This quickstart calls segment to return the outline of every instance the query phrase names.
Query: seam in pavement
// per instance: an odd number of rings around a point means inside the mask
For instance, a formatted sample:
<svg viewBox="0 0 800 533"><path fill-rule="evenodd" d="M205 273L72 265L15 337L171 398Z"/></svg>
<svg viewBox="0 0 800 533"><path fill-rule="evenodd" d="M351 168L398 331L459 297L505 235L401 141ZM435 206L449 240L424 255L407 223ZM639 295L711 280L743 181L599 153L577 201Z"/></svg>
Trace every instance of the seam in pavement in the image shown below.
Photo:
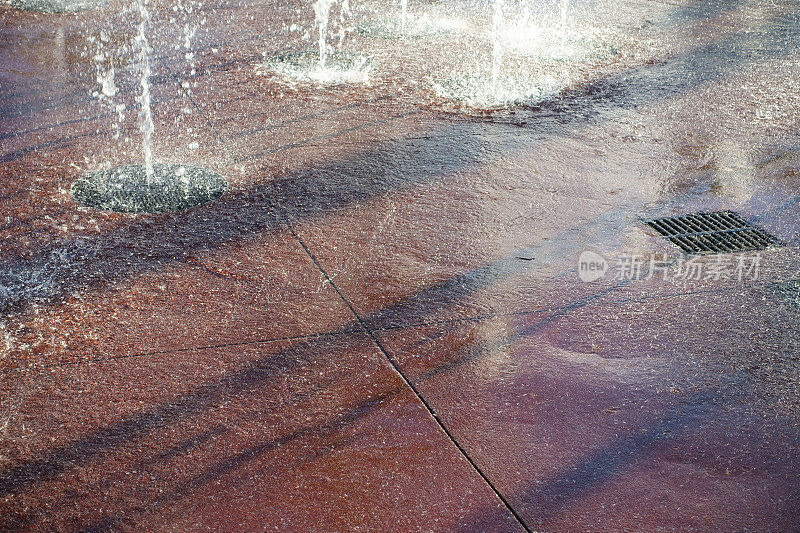
<svg viewBox="0 0 800 533"><path fill-rule="evenodd" d="M470 456L467 451L457 440L440 419L436 412L413 383L405 375L375 333L369 326L337 286L293 227L285 213L269 198L268 200L272 207L281 218L287 228L342 301L350 310L362 329L369 336L404 383L418 399L445 435L502 503L524 530L530 533L532 531L509 502ZM236 163L257 158L287 148L283 146L277 150L267 150L238 159L230 150L227 141L214 126L211 120L195 101L191 94L182 87L179 78L166 63L163 59L162 64L180 86L184 93L207 123L213 133L219 140L231 159ZM412 111L367 124L366 126L386 122L416 113ZM331 138L366 125L362 125L329 135L322 136L322 141ZM621 303L627 301L648 300L658 296L623 299ZM547 310L509 313L519 315L546 312ZM293 143L287 146L302 145L316 139L310 139L299 143ZM694 291L697 292L718 292L712 289L707 291ZM663 298L678 295L662 295ZM565 312L568 307L560 309Z"/></svg>
<svg viewBox="0 0 800 533"><path fill-rule="evenodd" d="M349 301L342 293L319 262L294 229L285 216L281 214L289 230L317 267L326 280L353 314L360 325L376 345L405 384L415 395L439 427L467 461L526 532L531 533L532 531L521 517L500 492L476 463L469 455L466 450L455 438L440 419L436 412L416 387L406 376L374 333L369 327Z"/></svg>
<svg viewBox="0 0 800 533"><path fill-rule="evenodd" d="M349 301L342 293L316 258L297 233L284 213L269 197L268 202L283 221L287 228L333 289L352 313L361 327L370 337L404 383L418 399L438 426L466 460L525 531L531 533L532 531L517 512L489 479L445 426L432 407L409 379L405 375L376 336ZM233 154L227 144L227 139L223 137L213 125L210 119L187 90L183 88L178 77L162 59L162 64L172 76L178 85L208 124L212 132L220 141L223 147L234 160ZM386 122L399 117L390 117ZM413 115L414 111L403 115Z"/></svg>

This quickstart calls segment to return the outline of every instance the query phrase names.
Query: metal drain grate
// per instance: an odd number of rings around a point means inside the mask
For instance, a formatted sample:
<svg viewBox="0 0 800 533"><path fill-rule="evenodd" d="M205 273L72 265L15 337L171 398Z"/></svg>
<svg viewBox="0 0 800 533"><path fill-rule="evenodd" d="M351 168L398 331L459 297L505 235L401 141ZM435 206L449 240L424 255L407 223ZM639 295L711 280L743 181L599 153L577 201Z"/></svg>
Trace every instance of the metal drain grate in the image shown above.
<svg viewBox="0 0 800 533"><path fill-rule="evenodd" d="M667 217L645 221L645 223L687 253L695 254L710 253L724 253L759 250L782 245L780 241L762 229L749 223L738 214L731 211L720 211L718 212L703 212L673 217Z"/></svg>

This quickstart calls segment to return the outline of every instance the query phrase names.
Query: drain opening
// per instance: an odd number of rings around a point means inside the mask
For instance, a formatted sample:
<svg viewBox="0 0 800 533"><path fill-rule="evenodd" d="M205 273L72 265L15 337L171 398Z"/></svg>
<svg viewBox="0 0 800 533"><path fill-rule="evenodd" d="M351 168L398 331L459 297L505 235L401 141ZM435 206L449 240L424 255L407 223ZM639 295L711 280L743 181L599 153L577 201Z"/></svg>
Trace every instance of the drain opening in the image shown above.
<svg viewBox="0 0 800 533"><path fill-rule="evenodd" d="M143 165L127 165L86 174L72 185L72 195L77 201L86 206L110 211L134 213L155 213L174 212L202 205L218 199L227 191L228 185L226 180L214 172L202 168L177 164L155 164L152 179L148 180L146 169Z"/></svg>
<svg viewBox="0 0 800 533"><path fill-rule="evenodd" d="M644 221L644 223L653 229L683 251L690 254L725 253L760 250L783 245L780 241L761 228L749 223L737 213L730 211L720 211L718 212L703 212L672 217L667 217Z"/></svg>

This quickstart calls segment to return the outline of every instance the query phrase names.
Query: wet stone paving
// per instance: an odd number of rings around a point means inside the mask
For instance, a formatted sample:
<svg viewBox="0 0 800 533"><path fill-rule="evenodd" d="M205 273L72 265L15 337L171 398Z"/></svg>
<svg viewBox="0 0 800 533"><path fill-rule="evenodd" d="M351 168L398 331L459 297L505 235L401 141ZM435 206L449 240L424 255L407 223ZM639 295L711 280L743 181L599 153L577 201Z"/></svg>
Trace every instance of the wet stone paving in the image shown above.
<svg viewBox="0 0 800 533"><path fill-rule="evenodd" d="M794 0L486 0L349 0L107 0L10 1L0 5L0 531L797 531L800 527L800 328L800 6ZM657 230L654 220L684 224Z"/></svg>

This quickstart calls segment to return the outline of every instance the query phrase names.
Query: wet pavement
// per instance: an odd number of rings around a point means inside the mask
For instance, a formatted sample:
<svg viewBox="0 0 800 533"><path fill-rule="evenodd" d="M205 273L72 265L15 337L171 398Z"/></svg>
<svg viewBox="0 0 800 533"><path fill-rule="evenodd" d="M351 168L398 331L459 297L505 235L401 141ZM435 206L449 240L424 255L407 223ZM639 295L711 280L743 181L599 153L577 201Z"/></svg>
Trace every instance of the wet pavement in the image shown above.
<svg viewBox="0 0 800 533"><path fill-rule="evenodd" d="M141 161L136 98L140 87L124 53L117 60L115 104L126 104L124 120L97 92L96 39L122 47L134 31L131 12L116 1L82 13L40 14L0 8L0 530L552 531L788 531L800 529L800 333L798 227L800 223L800 7L789 1L579 2L575 10L609 32L614 56L559 64L569 81L557 97L511 109L480 110L443 99L430 83L461 70L487 71L490 4L429 1L409 9L462 17L475 34L438 35L406 41L348 33L343 48L372 55L377 66L368 83L320 86L286 81L257 69L264 58L312 46L302 33L314 24L311 4L247 2L193 4L191 16L181 18L168 2L150 4L155 161L203 166L227 178L231 188L221 200L182 212L150 215L105 212L81 206L70 195L70 186L88 171ZM702 275L686 276L685 259L641 220L711 210L734 210L786 244L767 251L697 257ZM577 258L588 249L608 260L608 274L592 283L580 280ZM354 6L354 23L386 15L398 6L369 2ZM189 48L181 48L184 20L204 20ZM644 258L642 276L623 269L633 256ZM665 270L646 275L654 257L669 263Z"/></svg>

